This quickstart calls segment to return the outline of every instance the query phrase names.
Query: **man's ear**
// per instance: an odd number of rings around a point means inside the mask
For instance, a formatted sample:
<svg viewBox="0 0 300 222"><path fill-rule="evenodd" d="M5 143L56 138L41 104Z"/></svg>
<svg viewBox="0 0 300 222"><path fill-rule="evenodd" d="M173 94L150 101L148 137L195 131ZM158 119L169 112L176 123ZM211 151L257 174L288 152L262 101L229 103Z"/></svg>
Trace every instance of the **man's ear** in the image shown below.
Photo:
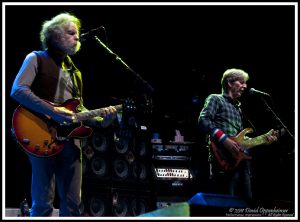
<svg viewBox="0 0 300 222"><path fill-rule="evenodd" d="M230 88L232 88L232 81L228 81L227 83L227 87Z"/></svg>

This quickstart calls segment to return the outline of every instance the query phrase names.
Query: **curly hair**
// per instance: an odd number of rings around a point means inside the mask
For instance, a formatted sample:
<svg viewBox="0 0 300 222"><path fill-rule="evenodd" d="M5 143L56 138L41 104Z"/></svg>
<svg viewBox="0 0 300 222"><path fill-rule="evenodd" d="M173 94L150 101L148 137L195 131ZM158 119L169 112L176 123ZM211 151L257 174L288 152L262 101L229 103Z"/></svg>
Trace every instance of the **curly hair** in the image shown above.
<svg viewBox="0 0 300 222"><path fill-rule="evenodd" d="M42 24L42 28L40 32L40 40L42 44L43 49L48 49L50 45L58 39L64 32L64 26L72 22L76 25L78 30L82 29L81 28L81 20L79 19L75 16L67 12L58 15L54 17L50 20L46 21Z"/></svg>

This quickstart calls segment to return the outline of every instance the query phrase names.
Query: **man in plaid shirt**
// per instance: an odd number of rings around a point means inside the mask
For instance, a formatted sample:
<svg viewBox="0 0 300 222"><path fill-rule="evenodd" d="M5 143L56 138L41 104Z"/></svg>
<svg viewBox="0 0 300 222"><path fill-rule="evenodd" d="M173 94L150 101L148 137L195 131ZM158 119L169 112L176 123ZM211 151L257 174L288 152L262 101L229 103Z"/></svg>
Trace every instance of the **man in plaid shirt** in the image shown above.
<svg viewBox="0 0 300 222"><path fill-rule="evenodd" d="M221 80L222 90L222 94L212 94L207 97L198 119L200 129L214 141L226 149L232 152L245 152L239 143L229 137L235 137L239 132L243 130L243 121L240 106L238 99L243 94L247 87L247 81L249 77L248 73L240 69L229 69L224 72ZM252 199L251 178L250 164L249 160L243 160L235 171L228 173L220 168L216 163L210 149L209 150L210 178L214 180L217 187L217 192L243 197L246 201L250 201ZM267 139L270 141L274 141L278 138L270 135Z"/></svg>

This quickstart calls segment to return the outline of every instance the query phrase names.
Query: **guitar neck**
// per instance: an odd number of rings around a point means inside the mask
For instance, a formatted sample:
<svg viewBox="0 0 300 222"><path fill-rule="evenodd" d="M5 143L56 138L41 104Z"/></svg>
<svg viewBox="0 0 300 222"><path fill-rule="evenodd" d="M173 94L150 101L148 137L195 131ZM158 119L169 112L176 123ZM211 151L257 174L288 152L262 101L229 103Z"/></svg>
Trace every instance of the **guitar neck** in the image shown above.
<svg viewBox="0 0 300 222"><path fill-rule="evenodd" d="M106 108L101 108L99 109L98 109L87 111L80 112L75 114L77 119L77 121L82 121L87 120L93 118L97 116L101 116L105 113L104 110ZM118 112L119 111L122 109L122 105L115 105L117 106L114 106Z"/></svg>
<svg viewBox="0 0 300 222"><path fill-rule="evenodd" d="M263 135L262 135L249 139L243 141L242 144L243 148L245 149L249 149L254 147L257 146L265 144L269 143L268 142L266 139L266 134L265 134Z"/></svg>
<svg viewBox="0 0 300 222"><path fill-rule="evenodd" d="M277 131L270 130L269 132L259 136L252 138L250 138L245 140L244 137L248 132L252 132L251 128L246 128L235 137L234 138L235 141L240 143L244 149L249 149L256 146L263 145L268 145L275 141L269 141L267 138L268 135L276 136L277 138L281 136L285 133L285 129L275 130Z"/></svg>

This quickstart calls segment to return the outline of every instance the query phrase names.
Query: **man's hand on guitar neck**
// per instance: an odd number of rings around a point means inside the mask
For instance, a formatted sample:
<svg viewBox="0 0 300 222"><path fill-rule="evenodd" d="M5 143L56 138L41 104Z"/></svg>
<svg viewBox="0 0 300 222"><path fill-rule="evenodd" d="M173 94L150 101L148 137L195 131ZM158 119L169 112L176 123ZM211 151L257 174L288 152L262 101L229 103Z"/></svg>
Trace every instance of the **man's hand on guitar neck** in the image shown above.
<svg viewBox="0 0 300 222"><path fill-rule="evenodd" d="M278 140L279 135L278 131L276 131L273 129L272 129L267 133L266 132L265 137L267 141L267 144L270 144Z"/></svg>
<svg viewBox="0 0 300 222"><path fill-rule="evenodd" d="M76 117L73 111L66 109L68 108L62 107L53 107L53 112L52 119L59 123L59 124L64 125L70 124L75 122L76 121Z"/></svg>
<svg viewBox="0 0 300 222"><path fill-rule="evenodd" d="M101 115L104 119L102 120L101 125L104 129L105 128L111 124L116 118L117 114L117 110L114 106L110 106L108 107L103 109L103 113Z"/></svg>

